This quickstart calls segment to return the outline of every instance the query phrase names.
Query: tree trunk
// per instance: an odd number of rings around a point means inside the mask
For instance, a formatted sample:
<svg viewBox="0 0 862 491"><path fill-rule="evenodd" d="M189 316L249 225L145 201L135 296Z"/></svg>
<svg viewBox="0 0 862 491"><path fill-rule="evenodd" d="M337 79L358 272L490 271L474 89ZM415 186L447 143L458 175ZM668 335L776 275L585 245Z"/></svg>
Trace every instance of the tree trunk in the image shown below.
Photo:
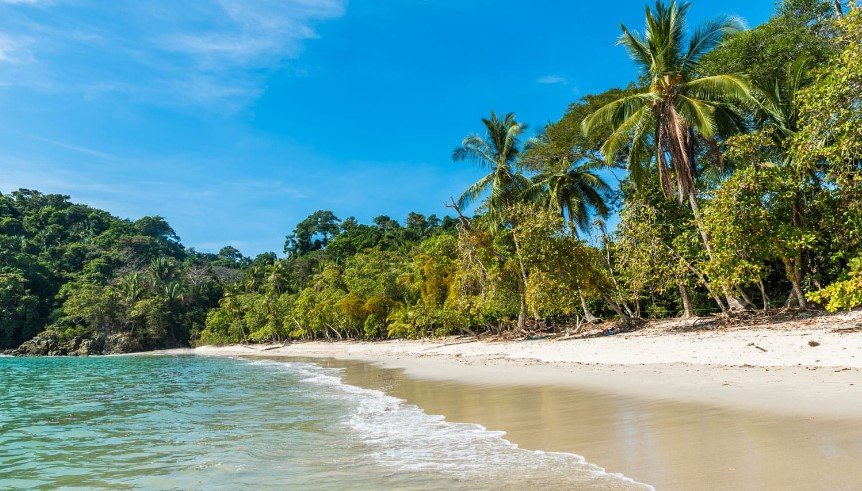
<svg viewBox="0 0 862 491"><path fill-rule="evenodd" d="M797 297L800 310L806 310L808 307L804 292L802 288L802 254L798 254L796 259L793 263L793 280L792 280L794 292Z"/></svg>
<svg viewBox="0 0 862 491"><path fill-rule="evenodd" d="M607 294L603 294L604 299L620 318L622 321L631 317L625 314L618 303L614 300Z"/></svg>
<svg viewBox="0 0 862 491"><path fill-rule="evenodd" d="M527 307L525 296L522 294L521 296L520 309L517 322L517 326L518 330L522 332L526 332Z"/></svg>
<svg viewBox="0 0 862 491"><path fill-rule="evenodd" d="M692 143L692 130L687 127L673 105L667 102L661 110L664 129L668 137L667 145L671 156L671 163L677 178L678 192L680 203L687 197L695 219L695 223L710 259L714 257L712 245L703 223L696 195L696 185L693 172L694 160L694 155ZM722 290L728 306L731 311L739 311L745 309L741 301L732 294L729 287L722 285Z"/></svg>
<svg viewBox="0 0 862 491"><path fill-rule="evenodd" d="M784 309L789 309L798 306L798 301L795 290L792 286L791 289L784 304Z"/></svg>
<svg viewBox="0 0 862 491"><path fill-rule="evenodd" d="M512 233L513 241L515 248L516 257L520 270L521 275L520 294L520 309L517 326L520 331L525 331L526 329L527 310L526 293L527 283L528 279L526 269L523 262L520 245L514 230Z"/></svg>
<svg viewBox="0 0 862 491"><path fill-rule="evenodd" d="M742 288L737 286L736 290L744 303L747 309L753 310L755 309L755 305L753 301L746 293Z"/></svg>
<svg viewBox="0 0 862 491"><path fill-rule="evenodd" d="M801 311L807 309L807 302L802 287L802 275L800 263L800 254L795 258L784 258L784 263L787 277L790 282L792 287L790 296L785 304L786 309L796 304Z"/></svg>
<svg viewBox="0 0 862 491"><path fill-rule="evenodd" d="M583 295L581 290L579 288L578 293L586 322L590 323L594 323L600 319L591 313L585 298Z"/></svg>
<svg viewBox="0 0 862 491"><path fill-rule="evenodd" d="M840 0L834 0L834 5L836 12L839 17L843 17L844 14L842 5Z"/></svg>
<svg viewBox="0 0 862 491"><path fill-rule="evenodd" d="M701 284L701 285L705 287L709 294L714 300L719 307L722 313L727 312L727 308L722 300L711 287L704 274L692 265L669 245L659 241L676 260L681 262L694 274Z"/></svg>
<svg viewBox="0 0 862 491"><path fill-rule="evenodd" d="M683 313L682 317L687 319L690 318L695 317L692 307L691 303L691 299L687 287L684 283L680 282L678 285L682 302L683 309Z"/></svg>
<svg viewBox="0 0 862 491"><path fill-rule="evenodd" d="M760 291L762 299L763 305L763 311L766 312L769 306L769 298L767 294L765 286L762 279L758 279L758 287Z"/></svg>
<svg viewBox="0 0 862 491"><path fill-rule="evenodd" d="M799 306L801 310L807 309L807 300L802 289L803 275L803 253L800 249L796 254L792 261L792 270L788 271ZM802 227L804 223L804 216L802 206L802 197L797 189L793 204L793 224L797 227ZM840 4L837 5L840 9Z"/></svg>

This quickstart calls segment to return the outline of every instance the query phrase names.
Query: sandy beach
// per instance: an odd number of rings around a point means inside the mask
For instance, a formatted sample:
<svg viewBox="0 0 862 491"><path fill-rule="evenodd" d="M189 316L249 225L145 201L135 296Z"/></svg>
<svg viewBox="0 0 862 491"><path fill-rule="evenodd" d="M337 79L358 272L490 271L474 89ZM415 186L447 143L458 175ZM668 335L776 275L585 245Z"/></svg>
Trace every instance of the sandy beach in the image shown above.
<svg viewBox="0 0 862 491"><path fill-rule="evenodd" d="M760 410L781 414L803 416L862 417L862 319L862 311L783 322L718 330L698 328L698 321L667 321L633 333L582 339L562 339L492 342L461 338L410 341L400 340L377 342L317 342L289 344L285 346L252 346L200 347L193 350L173 350L168 353L191 352L208 355L330 358L371 362L383 367L403 369L406 374L421 378L469 383L516 385L553 385L587 389L621 395L707 404L735 409Z"/></svg>
<svg viewBox="0 0 862 491"><path fill-rule="evenodd" d="M661 489L764 489L850 489L862 481L862 381L862 313L856 312L726 328L704 327L700 321L658 323L633 333L582 339L555 339L496 342L459 338L415 341L300 343L278 346L203 347L161 353L301 359L343 368L346 382L382 390L451 420L478 423L492 429L505 431L512 442L533 449L574 452L599 465Z"/></svg>

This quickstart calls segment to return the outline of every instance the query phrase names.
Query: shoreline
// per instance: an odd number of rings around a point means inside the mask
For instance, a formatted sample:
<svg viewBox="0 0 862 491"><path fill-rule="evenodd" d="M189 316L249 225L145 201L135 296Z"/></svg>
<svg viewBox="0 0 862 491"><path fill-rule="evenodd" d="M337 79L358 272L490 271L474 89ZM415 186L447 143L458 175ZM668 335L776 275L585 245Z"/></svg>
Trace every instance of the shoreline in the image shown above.
<svg viewBox="0 0 862 491"><path fill-rule="evenodd" d="M453 422L470 423L505 433L507 440L525 449L576 454L611 473L663 489L846 489L862 483L862 469L855 465L862 456L862 332L859 328L861 312L720 329L680 329L680 322L652 325L633 333L583 339L555 339L493 342L462 338L410 341L356 342L309 342L286 345L205 347L148 353L152 355L196 355L313 363L340 370L345 383L386 393Z"/></svg>
<svg viewBox="0 0 862 491"><path fill-rule="evenodd" d="M717 408L707 405L636 398L559 385L538 384L515 385L498 382L483 385L417 377L402 370L356 360L253 356L244 359L310 363L339 370L344 383L366 389L377 390L420 408L428 415L442 415L447 422L475 424L492 431L504 431L506 440L523 449L574 454L603 469L605 473L663 489L850 489L862 481L862 469L855 465L862 456L862 418L831 420L826 418L773 415L768 413Z"/></svg>
<svg viewBox="0 0 862 491"><path fill-rule="evenodd" d="M847 313L752 327L741 327L719 330L680 330L681 321L660 323L643 330L627 334L583 339L556 339L525 341L479 341L463 338L423 340L308 342L279 345L205 347L157 351L147 354L194 354L212 356L261 356L273 358L327 358L367 362L386 368L401 369L408 376L440 381L447 380L476 385L552 385L652 400L667 400L726 408L807 417L862 418L862 331L845 327L862 325L862 312Z"/></svg>

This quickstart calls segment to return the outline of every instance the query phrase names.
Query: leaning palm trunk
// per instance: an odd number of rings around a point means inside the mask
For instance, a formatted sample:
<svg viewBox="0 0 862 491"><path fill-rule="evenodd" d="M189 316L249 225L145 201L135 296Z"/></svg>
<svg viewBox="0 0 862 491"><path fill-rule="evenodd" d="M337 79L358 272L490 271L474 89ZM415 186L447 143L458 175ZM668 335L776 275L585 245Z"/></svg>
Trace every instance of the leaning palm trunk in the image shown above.
<svg viewBox="0 0 862 491"><path fill-rule="evenodd" d="M696 196L694 138L695 132L708 140L714 137L718 126L716 107L722 106L733 112L728 103L743 104L756 103L752 87L743 76L731 74L698 77L700 59L720 44L728 35L743 30L742 23L733 18L717 19L696 30L685 44L686 16L691 4L657 1L654 9L646 10L646 35L640 36L624 26L620 40L650 83L647 89L621 98L600 108L581 122L586 134L595 133L609 124L613 130L602 145L602 152L609 161L626 154L630 169L643 170L648 159L646 149L654 143L660 183L666 195L676 194L681 203L688 199L706 251L710 258L714 257L712 245L702 223ZM730 310L744 309L743 303L732 293L731 285L720 285ZM654 142L647 141L648 133L654 136ZM720 298L719 307L726 310Z"/></svg>
<svg viewBox="0 0 862 491"><path fill-rule="evenodd" d="M702 221L702 217L697 199L693 173L693 156L691 132L685 125L676 109L670 104L666 104L662 118L665 122L664 129L667 135L667 140L674 172L677 178L678 195L681 202L686 196L694 217L695 223L707 254L711 260L715 257L711 241ZM721 288L729 309L733 311L745 310L746 306L738 297L734 295L728 285L722 284Z"/></svg>

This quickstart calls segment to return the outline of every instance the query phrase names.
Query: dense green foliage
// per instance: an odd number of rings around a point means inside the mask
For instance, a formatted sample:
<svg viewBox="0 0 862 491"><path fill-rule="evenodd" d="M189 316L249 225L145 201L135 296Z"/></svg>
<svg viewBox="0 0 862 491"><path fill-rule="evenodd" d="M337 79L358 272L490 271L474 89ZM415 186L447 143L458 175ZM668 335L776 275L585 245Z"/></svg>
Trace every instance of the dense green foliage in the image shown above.
<svg viewBox="0 0 862 491"><path fill-rule="evenodd" d="M0 344L12 347L47 327L62 336L123 337L134 349L188 342L219 343L321 339L415 337L463 333L578 329L585 322L751 310L824 308L834 310L862 306L862 8L851 5L838 12L833 1L784 0L767 23L747 31L733 18L722 18L695 28L686 24L687 3L659 3L647 10L645 35L624 27L620 41L640 68L632 85L582 97L532 138L512 113L482 119L481 133L467 136L453 151L453 160L481 166L486 174L448 206L457 218L412 213L402 222L383 215L366 224L323 210L311 214L286 239L283 259L270 252L251 261L230 246L211 256L184 249L172 229L158 216L130 222L64 199L23 190L0 198ZM611 231L605 221L614 215L619 221Z"/></svg>
<svg viewBox="0 0 862 491"><path fill-rule="evenodd" d="M145 217L133 222L116 218L106 212L70 202L66 196L41 194L31 190L20 190L0 198L0 348L14 347L47 328L58 334L60 342L79 336L111 342L120 350L137 350L187 342L193 330L202 328L207 309L215 305L222 294L222 283L238 273L237 257L227 248L224 256L198 254L183 248L172 228L160 217Z"/></svg>

